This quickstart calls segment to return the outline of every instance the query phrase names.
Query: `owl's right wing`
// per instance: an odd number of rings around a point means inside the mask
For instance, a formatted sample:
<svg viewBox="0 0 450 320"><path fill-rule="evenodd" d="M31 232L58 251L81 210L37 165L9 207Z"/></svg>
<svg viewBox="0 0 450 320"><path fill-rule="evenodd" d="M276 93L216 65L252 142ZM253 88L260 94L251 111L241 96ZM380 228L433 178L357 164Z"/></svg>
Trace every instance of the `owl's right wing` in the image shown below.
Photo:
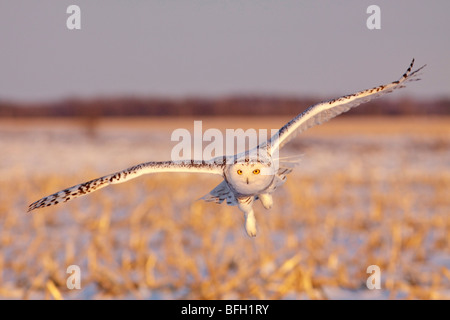
<svg viewBox="0 0 450 320"><path fill-rule="evenodd" d="M68 188L43 198L29 205L27 212L40 208L58 204L98 190L111 184L122 183L140 176L146 174L162 172L204 173L223 175L223 164L209 161L198 161L190 160L188 161L180 161L150 162L139 164L121 171L82 183Z"/></svg>

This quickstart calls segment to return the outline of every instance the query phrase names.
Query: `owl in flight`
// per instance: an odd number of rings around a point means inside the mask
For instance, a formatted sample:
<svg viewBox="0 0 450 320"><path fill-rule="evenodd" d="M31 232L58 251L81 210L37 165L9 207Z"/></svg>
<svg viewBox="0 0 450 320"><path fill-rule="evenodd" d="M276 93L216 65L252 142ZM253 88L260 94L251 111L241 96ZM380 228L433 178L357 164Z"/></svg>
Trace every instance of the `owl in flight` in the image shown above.
<svg viewBox="0 0 450 320"><path fill-rule="evenodd" d="M194 160L182 161L146 162L106 176L73 186L43 198L29 205L28 211L61 203L95 191L112 184L121 183L145 174L165 172L202 173L214 174L222 176L223 181L209 193L200 199L221 204L224 200L229 205L236 205L244 213L245 221L245 228L249 236L256 237L256 222L252 204L259 199L266 210L273 206L272 194L276 188L284 183L287 175L292 171L292 162L275 157L280 149L297 134L331 119L361 104L405 86L408 82L418 80L418 73L424 66L412 72L414 58L407 70L399 80L335 99L318 103L309 107L286 124L273 136L253 149L239 154L217 157L207 161L198 161Z"/></svg>

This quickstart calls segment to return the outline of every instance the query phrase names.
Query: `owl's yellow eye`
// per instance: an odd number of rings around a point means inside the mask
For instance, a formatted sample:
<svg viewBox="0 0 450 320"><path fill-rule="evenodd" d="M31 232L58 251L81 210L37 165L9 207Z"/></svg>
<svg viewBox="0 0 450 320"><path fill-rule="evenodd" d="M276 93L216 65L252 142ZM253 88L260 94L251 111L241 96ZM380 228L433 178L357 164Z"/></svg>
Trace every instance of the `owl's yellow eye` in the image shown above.
<svg viewBox="0 0 450 320"><path fill-rule="evenodd" d="M240 170L237 170L238 175L242 175L243 171L239 169Z"/></svg>
<svg viewBox="0 0 450 320"><path fill-rule="evenodd" d="M260 173L260 169L255 169L254 171L253 169L253 174L257 175L258 174Z"/></svg>

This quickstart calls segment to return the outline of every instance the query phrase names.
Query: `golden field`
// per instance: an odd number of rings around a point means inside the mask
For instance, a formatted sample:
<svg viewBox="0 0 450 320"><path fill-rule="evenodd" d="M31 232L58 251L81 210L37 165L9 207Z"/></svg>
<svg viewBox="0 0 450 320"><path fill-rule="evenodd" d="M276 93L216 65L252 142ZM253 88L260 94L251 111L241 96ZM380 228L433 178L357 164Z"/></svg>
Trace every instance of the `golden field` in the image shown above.
<svg viewBox="0 0 450 320"><path fill-rule="evenodd" d="M450 117L415 118L403 117L388 118L348 117L338 118L301 134L284 149L280 156L302 154L302 161L274 195L274 206L269 212L259 203L255 204L258 232L257 238L247 237L243 225L243 214L235 207L196 201L220 182L219 177L190 174L159 174L143 176L123 184L111 186L89 195L63 204L26 213L28 204L61 189L147 161L170 159L171 148L177 143L170 141L171 132L178 128L193 129L193 120L203 120L203 128L262 129L278 128L290 119L280 118L170 119L0 120L0 299L345 299L450 299ZM381 289L370 290L366 287L367 267L378 265L381 272ZM81 271L81 289L68 289L66 283L69 265L78 265Z"/></svg>

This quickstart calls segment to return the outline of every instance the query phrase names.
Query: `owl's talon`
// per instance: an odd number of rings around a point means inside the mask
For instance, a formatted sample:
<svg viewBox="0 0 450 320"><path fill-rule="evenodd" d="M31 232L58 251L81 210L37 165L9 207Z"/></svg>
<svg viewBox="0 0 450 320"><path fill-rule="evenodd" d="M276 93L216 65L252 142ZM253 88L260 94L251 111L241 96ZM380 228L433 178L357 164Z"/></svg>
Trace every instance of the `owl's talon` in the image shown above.
<svg viewBox="0 0 450 320"><path fill-rule="evenodd" d="M251 213L245 214L245 226L247 233L250 237L255 237L257 233L256 226L256 220L253 211L249 212Z"/></svg>

